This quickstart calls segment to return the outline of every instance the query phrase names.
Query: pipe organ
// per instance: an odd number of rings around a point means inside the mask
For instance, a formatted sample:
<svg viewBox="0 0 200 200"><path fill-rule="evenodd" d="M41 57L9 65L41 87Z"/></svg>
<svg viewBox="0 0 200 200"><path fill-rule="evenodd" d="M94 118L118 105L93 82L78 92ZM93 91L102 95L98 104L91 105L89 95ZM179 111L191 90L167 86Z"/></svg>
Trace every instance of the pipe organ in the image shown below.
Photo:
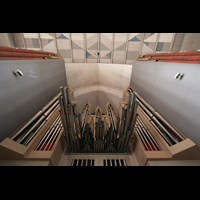
<svg viewBox="0 0 200 200"><path fill-rule="evenodd" d="M76 104L71 103L69 88L64 86L61 89L61 97L59 97L60 110L60 114L64 128L64 136L66 140L67 148L67 153L131 153L131 142L133 138L133 132L134 128L137 118L137 108L139 104L136 100L137 92L130 92L128 95L127 106L122 107L121 116L116 116L114 108L110 102L106 105L107 117L103 117L108 120L102 120L102 109L98 106L95 111L95 115L90 118L91 106L89 102L86 103L81 114L73 111L76 110Z"/></svg>
<svg viewBox="0 0 200 200"><path fill-rule="evenodd" d="M91 114L91 106L90 102L86 102L82 109L81 113L79 113L78 102L74 100L74 92L70 85L60 87L60 92L54 96L51 100L36 113L19 127L8 137L3 140L0 144L0 159L5 160L46 160L50 161L51 165L58 165L60 158L63 153L71 155L100 154L119 155L130 155L134 152L139 165L146 165L148 161L161 160L187 160L191 159L196 160L200 160L200 150L195 143L188 138L166 119L146 101L131 87L127 86L123 92L123 98L119 105L119 110L117 114L111 102L108 102L106 106L106 113L102 113L102 109L98 106L93 114Z"/></svg>

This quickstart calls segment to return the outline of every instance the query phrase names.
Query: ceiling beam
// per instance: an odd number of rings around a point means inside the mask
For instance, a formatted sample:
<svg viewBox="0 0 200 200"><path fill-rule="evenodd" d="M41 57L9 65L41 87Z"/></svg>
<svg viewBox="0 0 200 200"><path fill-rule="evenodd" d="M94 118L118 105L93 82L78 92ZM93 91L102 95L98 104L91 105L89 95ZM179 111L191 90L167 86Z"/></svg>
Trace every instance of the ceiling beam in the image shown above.
<svg viewBox="0 0 200 200"><path fill-rule="evenodd" d="M56 36L56 33L53 33L54 41L55 41L56 53L58 53L58 48Z"/></svg>
<svg viewBox="0 0 200 200"><path fill-rule="evenodd" d="M157 46L159 41L160 35L160 33L157 34L156 42L153 53L156 53Z"/></svg>
<svg viewBox="0 0 200 200"><path fill-rule="evenodd" d="M86 55L86 33L83 33L84 43L84 62L86 63L87 62Z"/></svg>
<svg viewBox="0 0 200 200"><path fill-rule="evenodd" d="M172 37L171 43L169 49L168 53L169 52L173 51L172 50L175 39L177 33L174 33Z"/></svg>
<svg viewBox="0 0 200 200"><path fill-rule="evenodd" d="M72 64L73 62L73 58L72 45L71 33L69 33L70 45L71 59Z"/></svg>
<svg viewBox="0 0 200 200"><path fill-rule="evenodd" d="M124 59L124 64L126 64L127 56L128 46L129 42L127 41L129 41L130 33L127 33L126 41L126 45Z"/></svg>
<svg viewBox="0 0 200 200"><path fill-rule="evenodd" d="M23 43L26 49L27 49L27 45L25 40L23 32L22 34L21 32Z"/></svg>
<svg viewBox="0 0 200 200"><path fill-rule="evenodd" d="M143 46L143 44L145 33L143 33L142 36L139 50L139 55L141 55Z"/></svg>
<svg viewBox="0 0 200 200"><path fill-rule="evenodd" d="M38 39L40 47L40 50L43 51L42 43L41 40L40 33L38 33Z"/></svg>
<svg viewBox="0 0 200 200"><path fill-rule="evenodd" d="M114 48L115 34L114 32L112 35L112 42L111 55L111 63L113 63L113 60Z"/></svg>
<svg viewBox="0 0 200 200"><path fill-rule="evenodd" d="M100 33L97 33L97 35L98 47L96 48L98 48L97 51L98 52L100 52ZM98 55L97 57L97 63L101 62L100 61L100 59Z"/></svg>
<svg viewBox="0 0 200 200"><path fill-rule="evenodd" d="M185 43L188 36L188 33L185 33L180 47L180 51L183 51L184 49Z"/></svg>

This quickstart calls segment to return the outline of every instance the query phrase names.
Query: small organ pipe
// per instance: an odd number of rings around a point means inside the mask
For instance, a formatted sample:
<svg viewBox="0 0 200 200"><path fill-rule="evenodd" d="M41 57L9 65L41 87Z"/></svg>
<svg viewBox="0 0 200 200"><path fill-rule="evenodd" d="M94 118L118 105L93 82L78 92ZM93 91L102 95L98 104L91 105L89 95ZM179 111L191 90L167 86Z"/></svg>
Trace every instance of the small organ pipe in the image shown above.
<svg viewBox="0 0 200 200"><path fill-rule="evenodd" d="M165 133L160 131L160 130L153 121L154 120L150 120L152 119L145 113L143 109L139 106L139 108L146 117L151 123L159 133L165 140L168 144L170 146L174 145L173 144L169 138Z"/></svg>
<svg viewBox="0 0 200 200"><path fill-rule="evenodd" d="M177 138L173 137L165 128L155 117L155 116L150 113L145 107L145 106L141 104L142 105L140 105L142 109L146 111L146 112L152 120L158 124L165 132L167 135L171 140L172 141L175 143L178 143L179 142Z"/></svg>
<svg viewBox="0 0 200 200"><path fill-rule="evenodd" d="M124 134L123 131L124 129L125 119L124 117L121 121L121 128L120 133L120 137Z"/></svg>
<svg viewBox="0 0 200 200"><path fill-rule="evenodd" d="M52 107L51 106L50 111L46 111L44 114L44 116L43 114L40 118L31 128L23 137L19 142L20 143L24 142L23 141L30 133L38 124L44 120L45 120L46 117L49 113L55 106L56 105L58 104L54 103Z"/></svg>
<svg viewBox="0 0 200 200"><path fill-rule="evenodd" d="M68 105L67 107L68 103L67 98L66 88L67 87L64 86L60 87L62 96L63 107L60 109L63 109L63 112L65 116L67 125L70 129L71 125L70 127L71 124L70 123L70 119L68 113Z"/></svg>
<svg viewBox="0 0 200 200"><path fill-rule="evenodd" d="M134 127L135 124L134 123L135 118L137 110L139 103L135 101L133 111L131 120L130 129L132 131Z"/></svg>
<svg viewBox="0 0 200 200"><path fill-rule="evenodd" d="M139 123L142 127L146 135L149 135L150 138L149 139L156 150L157 150L157 147L160 151L161 150L159 146L153 137L147 129L141 119L138 117L138 121Z"/></svg>
<svg viewBox="0 0 200 200"><path fill-rule="evenodd" d="M152 107L139 95L137 95L139 100L153 113L156 117L162 121L173 131L183 140L185 139L181 134L180 135L178 131L176 131L176 129L167 122L156 110Z"/></svg>
<svg viewBox="0 0 200 200"><path fill-rule="evenodd" d="M137 128L136 127L136 131L140 138L142 142L145 146L147 151L149 151L149 149L146 144L143 138L140 133L139 129Z"/></svg>
<svg viewBox="0 0 200 200"><path fill-rule="evenodd" d="M64 112L63 99L63 97L60 97L59 99L59 103L61 108L60 113L61 119L63 123L63 125L65 132L66 132L68 128L67 123L66 116Z"/></svg>
<svg viewBox="0 0 200 200"><path fill-rule="evenodd" d="M50 148L50 146L48 147L49 144L51 142L51 144L53 143L53 138L54 138L54 136L56 136L58 132L59 133L60 129L62 128L60 126L57 126L54 132L53 133L48 141L48 142L45 147L44 150L47 148L47 151ZM47 147L48 147L48 148Z"/></svg>
<svg viewBox="0 0 200 200"><path fill-rule="evenodd" d="M43 137L43 138L40 142L35 149L39 149L38 148L42 143L50 131L54 126L57 122L59 120L60 116L58 116L52 124L46 133Z"/></svg>
<svg viewBox="0 0 200 200"><path fill-rule="evenodd" d="M46 122L46 120L44 121L43 122L39 127L30 138L26 141L25 141L24 145L27 146L28 144L38 132L43 126Z"/></svg>
<svg viewBox="0 0 200 200"><path fill-rule="evenodd" d="M141 128L140 126L136 127L140 130L140 132L142 135L147 144L147 145L151 150L152 151L153 150L150 144L149 143L149 142L144 132Z"/></svg>
<svg viewBox="0 0 200 200"><path fill-rule="evenodd" d="M56 101L57 103L58 97L62 94L60 93L57 95L49 102L36 113L27 123L14 134L14 135L10 138L14 140L18 135L20 135L21 132L25 129L39 117Z"/></svg>

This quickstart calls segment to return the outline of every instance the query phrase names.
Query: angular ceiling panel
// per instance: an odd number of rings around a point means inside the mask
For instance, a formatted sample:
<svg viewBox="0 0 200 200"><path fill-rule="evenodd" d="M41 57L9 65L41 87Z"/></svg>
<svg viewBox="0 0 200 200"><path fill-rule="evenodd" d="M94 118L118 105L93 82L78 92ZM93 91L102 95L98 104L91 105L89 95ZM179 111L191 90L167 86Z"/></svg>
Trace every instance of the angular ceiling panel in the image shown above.
<svg viewBox="0 0 200 200"><path fill-rule="evenodd" d="M63 34L62 34L55 39L70 39L67 37Z"/></svg>
<svg viewBox="0 0 200 200"><path fill-rule="evenodd" d="M128 41L134 41L139 42L140 41L136 36L132 38Z"/></svg>
<svg viewBox="0 0 200 200"><path fill-rule="evenodd" d="M52 33L39 33L41 44L42 47L41 48L45 51L47 51L57 53L56 45L55 43L55 39L53 38L57 37Z"/></svg>
<svg viewBox="0 0 200 200"><path fill-rule="evenodd" d="M160 52L158 53L162 52L164 53L169 51L170 45L171 44L174 33L161 33L159 38L158 45L157 44L156 52Z"/></svg>
<svg viewBox="0 0 200 200"><path fill-rule="evenodd" d="M72 48L75 49L84 49L78 45L78 44L73 41L72 42Z"/></svg>
<svg viewBox="0 0 200 200"><path fill-rule="evenodd" d="M100 51L103 50L110 50L110 48L109 48L104 44L101 42L100 43Z"/></svg>
<svg viewBox="0 0 200 200"><path fill-rule="evenodd" d="M43 38L46 39L53 39L53 36L48 33L40 33L40 38L43 39Z"/></svg>
<svg viewBox="0 0 200 200"><path fill-rule="evenodd" d="M56 33L56 41L58 52L62 57L65 61L66 62L71 62L72 58L71 60L71 47L70 40L65 38L69 38L70 36L70 34L68 33Z"/></svg>
<svg viewBox="0 0 200 200"><path fill-rule="evenodd" d="M144 42L156 42L157 34L158 33L152 33L154 34L148 33L144 35L146 36L145 37Z"/></svg>
<svg viewBox="0 0 200 200"><path fill-rule="evenodd" d="M87 49L89 50L97 50L98 48L98 42L95 43L91 46Z"/></svg>
<svg viewBox="0 0 200 200"><path fill-rule="evenodd" d="M24 47L28 49L42 50L45 51L58 52L66 62L84 62L95 63L99 62L106 63L119 63L128 64L133 62L137 58L139 54L143 55L148 53L152 53L156 50L157 53L172 51L170 52L179 51L183 41L185 33L160 33L158 36L158 33L12 33L13 39L16 46L20 48ZM101 56L98 60L96 55L95 55L100 50Z"/></svg>

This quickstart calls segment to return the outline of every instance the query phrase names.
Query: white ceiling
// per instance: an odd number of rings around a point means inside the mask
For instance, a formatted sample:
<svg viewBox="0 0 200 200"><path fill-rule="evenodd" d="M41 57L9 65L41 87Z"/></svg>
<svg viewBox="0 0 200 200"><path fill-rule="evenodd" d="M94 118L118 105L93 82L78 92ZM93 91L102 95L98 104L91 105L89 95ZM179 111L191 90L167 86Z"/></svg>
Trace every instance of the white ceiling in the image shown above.
<svg viewBox="0 0 200 200"><path fill-rule="evenodd" d="M60 54L66 63L105 63L128 64L132 64L133 61L137 59L138 56L150 53L171 52L180 51L182 42L184 37L184 33L12 33L14 43L14 47L40 50L44 51L48 51ZM100 52L101 56L99 59L95 53Z"/></svg>

